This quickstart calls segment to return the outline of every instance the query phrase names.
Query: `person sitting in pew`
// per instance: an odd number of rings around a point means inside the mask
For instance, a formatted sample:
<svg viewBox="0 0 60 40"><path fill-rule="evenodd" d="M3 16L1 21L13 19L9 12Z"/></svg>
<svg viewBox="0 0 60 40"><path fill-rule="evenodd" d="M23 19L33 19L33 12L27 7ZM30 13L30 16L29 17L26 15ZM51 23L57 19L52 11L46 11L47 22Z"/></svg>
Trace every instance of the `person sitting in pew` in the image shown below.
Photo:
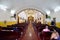
<svg viewBox="0 0 60 40"><path fill-rule="evenodd" d="M48 26L46 26L45 29L44 28L42 32L50 32L50 29L49 31Z"/></svg>
<svg viewBox="0 0 60 40"><path fill-rule="evenodd" d="M50 30L50 28L49 30L47 25L42 31L42 35L41 40L50 40L50 34L51 36Z"/></svg>
<svg viewBox="0 0 60 40"><path fill-rule="evenodd" d="M51 40L59 40L59 34L55 29L54 31L51 35Z"/></svg>
<svg viewBox="0 0 60 40"><path fill-rule="evenodd" d="M18 28L17 27L13 27L13 30L17 32L18 32Z"/></svg>

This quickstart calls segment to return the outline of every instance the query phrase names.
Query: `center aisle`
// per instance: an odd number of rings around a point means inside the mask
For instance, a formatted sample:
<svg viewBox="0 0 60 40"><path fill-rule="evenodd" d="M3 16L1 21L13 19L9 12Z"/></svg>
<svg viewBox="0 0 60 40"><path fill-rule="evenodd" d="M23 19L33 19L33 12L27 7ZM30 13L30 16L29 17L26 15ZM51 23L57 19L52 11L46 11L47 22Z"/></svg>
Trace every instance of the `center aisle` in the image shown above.
<svg viewBox="0 0 60 40"><path fill-rule="evenodd" d="M23 37L22 40L38 40L38 38L34 30L32 23L30 22L26 31L26 33Z"/></svg>

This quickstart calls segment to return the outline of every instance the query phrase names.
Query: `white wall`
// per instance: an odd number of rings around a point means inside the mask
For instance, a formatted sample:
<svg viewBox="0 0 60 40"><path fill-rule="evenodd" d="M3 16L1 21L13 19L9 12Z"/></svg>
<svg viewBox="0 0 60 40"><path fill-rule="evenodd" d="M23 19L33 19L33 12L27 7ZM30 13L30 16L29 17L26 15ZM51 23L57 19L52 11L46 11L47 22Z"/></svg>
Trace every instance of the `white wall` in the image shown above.
<svg viewBox="0 0 60 40"><path fill-rule="evenodd" d="M12 21L15 19L11 18L11 13L6 11L0 10L0 21L4 21L4 20L8 21ZM13 19L13 20L12 20L12 19Z"/></svg>
<svg viewBox="0 0 60 40"><path fill-rule="evenodd" d="M52 12L51 15L50 13L51 19L47 19L48 22L51 22L53 18L56 18L56 22L60 22L60 11L58 12L54 12L56 13Z"/></svg>
<svg viewBox="0 0 60 40"><path fill-rule="evenodd" d="M15 19L11 18L9 17L11 17L11 13L6 11L0 10L0 21L5 21L3 20L12 21ZM59 22L60 22L60 10L59 12L53 13L50 14L51 18L51 19L48 19L48 21L51 21L54 16L55 18L56 16L56 21Z"/></svg>

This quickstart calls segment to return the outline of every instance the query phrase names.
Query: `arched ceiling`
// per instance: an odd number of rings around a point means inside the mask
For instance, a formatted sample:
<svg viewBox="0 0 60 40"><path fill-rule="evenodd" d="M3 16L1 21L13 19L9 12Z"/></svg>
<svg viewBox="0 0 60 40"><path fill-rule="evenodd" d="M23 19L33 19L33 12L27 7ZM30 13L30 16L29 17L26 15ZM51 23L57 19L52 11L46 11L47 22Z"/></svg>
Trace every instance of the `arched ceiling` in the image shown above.
<svg viewBox="0 0 60 40"><path fill-rule="evenodd" d="M43 12L46 13L48 13L56 11L55 8L59 7L60 5L60 0L0 0L0 6L2 6L1 5L5 7L4 9L2 7L0 7L0 11L2 9L5 11L9 11L10 13L11 10L15 10L16 11L20 9L27 8L34 8L38 9ZM59 10L60 10L60 9L59 8Z"/></svg>
<svg viewBox="0 0 60 40"><path fill-rule="evenodd" d="M45 14L47 13L50 17L51 15L51 18L56 17L56 19L59 23L60 21L60 0L0 0L0 21L3 20L3 21L6 20L13 20L10 18L11 16L12 15L18 11L28 8L31 8L36 9L40 11ZM2 16L4 17L1 17Z"/></svg>

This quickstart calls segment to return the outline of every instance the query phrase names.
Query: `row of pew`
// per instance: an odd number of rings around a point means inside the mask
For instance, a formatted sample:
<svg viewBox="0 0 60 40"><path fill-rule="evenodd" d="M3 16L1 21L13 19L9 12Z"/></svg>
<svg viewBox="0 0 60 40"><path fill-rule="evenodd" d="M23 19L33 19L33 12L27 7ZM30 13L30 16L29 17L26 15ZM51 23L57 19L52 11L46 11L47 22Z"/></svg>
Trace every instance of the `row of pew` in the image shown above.
<svg viewBox="0 0 60 40"><path fill-rule="evenodd" d="M7 25L7 27L0 27L0 40L15 40L21 38L22 38L22 37L25 33L25 31L27 27L28 23L19 23L19 24Z"/></svg>
<svg viewBox="0 0 60 40"><path fill-rule="evenodd" d="M51 35L54 30L54 28L53 27L46 24L37 23L33 23L33 26L37 29L35 30L37 34L40 39L41 40L50 40ZM51 31L47 32L43 32L43 28L44 30L47 25L49 27L47 28Z"/></svg>

